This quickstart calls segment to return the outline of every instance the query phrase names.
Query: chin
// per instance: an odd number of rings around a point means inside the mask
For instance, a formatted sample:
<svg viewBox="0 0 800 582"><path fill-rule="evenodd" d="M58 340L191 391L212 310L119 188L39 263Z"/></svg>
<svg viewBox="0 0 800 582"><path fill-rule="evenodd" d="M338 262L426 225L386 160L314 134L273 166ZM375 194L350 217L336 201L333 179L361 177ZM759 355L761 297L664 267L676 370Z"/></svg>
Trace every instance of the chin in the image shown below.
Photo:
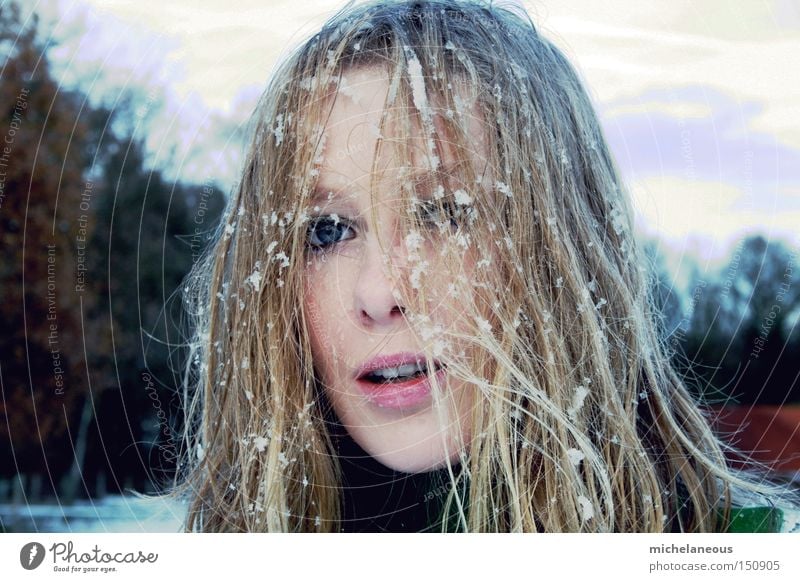
<svg viewBox="0 0 800 582"><path fill-rule="evenodd" d="M457 451L448 455L444 449L438 435L428 441L418 442L399 449L396 445L389 448L378 443L367 435L360 435L353 435L353 439L373 458L383 465L395 471L407 473L421 473L435 470L446 466L448 458L452 464L459 464L459 455Z"/></svg>

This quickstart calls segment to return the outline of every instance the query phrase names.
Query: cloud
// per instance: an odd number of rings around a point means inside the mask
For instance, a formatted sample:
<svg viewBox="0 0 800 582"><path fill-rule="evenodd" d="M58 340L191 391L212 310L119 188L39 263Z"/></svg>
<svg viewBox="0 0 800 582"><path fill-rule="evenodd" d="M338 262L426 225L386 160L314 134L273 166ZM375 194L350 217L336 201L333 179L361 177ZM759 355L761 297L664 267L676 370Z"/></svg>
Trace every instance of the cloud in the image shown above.
<svg viewBox="0 0 800 582"><path fill-rule="evenodd" d="M731 243L745 235L761 232L771 238L780 238L797 245L797 226L800 222L800 204L793 209L789 205L780 206L780 201L787 199L784 193L773 193L772 197L757 197L733 185L717 181L694 179L690 180L676 176L663 175L647 177L632 181L629 185L637 217L637 226L648 235L664 238L674 247L689 250L703 258L718 258L726 253Z"/></svg>
<svg viewBox="0 0 800 582"><path fill-rule="evenodd" d="M564 3L538 2L530 8L545 33L563 48L586 80L591 92L600 103L636 96L652 89L702 85L727 95L735 95L742 101L759 103L763 108L750 120L751 130L771 134L783 145L800 150L800 116L796 115L797 104L800 100L800 76L788 73L800 69L800 9L786 2L741 3L719 2L678 2L660 3L656 6L624 0L612 0L604 3L602 12L591 2Z"/></svg>

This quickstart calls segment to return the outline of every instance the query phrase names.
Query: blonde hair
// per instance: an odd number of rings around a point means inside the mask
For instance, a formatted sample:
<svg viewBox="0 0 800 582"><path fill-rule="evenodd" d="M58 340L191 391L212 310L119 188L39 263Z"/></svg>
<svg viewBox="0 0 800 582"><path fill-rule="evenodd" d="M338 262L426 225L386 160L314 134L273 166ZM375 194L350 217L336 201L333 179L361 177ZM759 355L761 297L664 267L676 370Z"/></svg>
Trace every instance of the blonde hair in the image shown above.
<svg viewBox="0 0 800 582"><path fill-rule="evenodd" d="M453 277L458 286L479 290L463 303L464 321L475 323L471 333L443 338L471 343L475 357L449 368L477 392L469 449L457 471L450 467L453 484L444 509L461 530L474 532L711 531L718 527L718 509L729 512L733 490L774 493L772 486L726 467L722 446L673 368L657 332L641 255L633 236L630 207L589 99L568 60L525 19L502 8L476 3L431 0L426 2L377 2L347 7L283 62L273 76L257 111L255 133L238 189L232 197L215 245L192 273L187 300L196 330L186 371L187 450L181 488L192 500L186 529L209 531L338 531L341 517L340 472L314 370L302 297L309 193L313 191L331 98L349 69L379 66L390 82L387 111L402 112L394 139L401 144L421 128L430 135L425 155L447 190L468 189L469 208L455 233L435 235L451 241L441 247L453 257L466 248L486 258L470 279ZM483 174L472 168L467 124L475 111L486 129L488 148ZM407 284L405 298L413 313L425 314L424 289ZM455 153L458 176L442 173L444 135ZM427 339L421 319L408 318L414 330ZM439 111L437 131L431 129L432 110ZM414 191L407 191L402 200L413 207Z"/></svg>

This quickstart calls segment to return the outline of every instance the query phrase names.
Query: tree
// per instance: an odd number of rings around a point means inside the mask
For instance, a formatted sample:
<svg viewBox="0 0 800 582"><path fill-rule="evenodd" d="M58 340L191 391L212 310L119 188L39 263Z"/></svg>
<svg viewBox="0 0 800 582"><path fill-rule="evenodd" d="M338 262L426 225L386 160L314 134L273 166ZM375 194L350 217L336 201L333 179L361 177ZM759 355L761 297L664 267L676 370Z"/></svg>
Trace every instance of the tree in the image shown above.
<svg viewBox="0 0 800 582"><path fill-rule="evenodd" d="M180 380L176 373L181 359L180 296L181 284L206 239L204 234L213 230L224 206L224 195L214 187L165 182L160 171L145 168L143 143L134 138L126 138L114 149L102 171L99 185L102 195L98 199L95 218L97 224L91 241L94 282L99 301L91 317L113 331L114 343L94 346L98 353L97 370L107 382L103 414L96 417L96 460L106 457L106 463L95 466L94 471L128 477L128 485L148 489L157 488L159 476L150 474L154 466L169 472L176 442L169 442L177 406L174 402ZM190 207L191 201L204 204L202 215ZM124 483L117 481L114 488L123 488Z"/></svg>
<svg viewBox="0 0 800 582"><path fill-rule="evenodd" d="M775 404L800 400L800 391L796 381L800 365L790 350L792 339L789 335L790 327L783 324L800 302L796 264L796 257L781 243L767 241L763 236L752 236L740 242L718 280L708 284L698 300L691 322L691 331L686 338L685 351L690 360L692 371L699 376L701 385L721 393L739 403L766 403Z"/></svg>
<svg viewBox="0 0 800 582"><path fill-rule="evenodd" d="M78 387L82 369L80 299L74 290L77 265L75 258L88 145L85 120L80 116L84 100L79 93L62 90L51 76L49 64L37 38L37 19L26 28L20 23L18 7L13 3L0 6L0 47L4 58L0 86L0 231L5 256L0 271L0 315L5 327L0 339L0 378L2 393L0 428L0 476L19 474L20 481L32 483L28 491L36 493L43 485L53 491L56 487L53 476L63 471L71 456L68 426L83 395Z"/></svg>
<svg viewBox="0 0 800 582"><path fill-rule="evenodd" d="M0 79L0 148L0 235L5 250L0 269L0 315L6 327L0 338L0 479L18 475L29 501L41 494L61 494L63 502L81 494L102 494L107 487L119 492L128 487L153 489L152 466L171 468L161 453L172 421L180 338L174 294L202 246L205 233L213 231L224 204L224 195L212 185L168 184L159 170L146 169L142 140L125 132L133 129L128 108L92 106L83 92L58 87L51 74L50 65L37 38L37 21L23 28L15 4L0 6L0 50L5 58Z"/></svg>

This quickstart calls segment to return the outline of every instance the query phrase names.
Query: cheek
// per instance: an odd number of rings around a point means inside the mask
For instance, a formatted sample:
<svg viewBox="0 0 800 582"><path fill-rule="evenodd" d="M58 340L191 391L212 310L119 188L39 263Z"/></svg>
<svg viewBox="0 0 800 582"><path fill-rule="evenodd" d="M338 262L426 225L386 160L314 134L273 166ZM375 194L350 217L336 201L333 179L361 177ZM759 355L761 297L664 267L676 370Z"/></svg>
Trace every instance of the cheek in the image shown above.
<svg viewBox="0 0 800 582"><path fill-rule="evenodd" d="M313 358L319 372L326 375L330 374L341 347L344 322L346 321L344 288L342 283L337 276L338 271L330 259L326 263L312 262L306 268L303 301Z"/></svg>
<svg viewBox="0 0 800 582"><path fill-rule="evenodd" d="M328 287L322 284L323 280L316 271L313 265L307 269L305 280L303 303L308 329L308 336L311 344L312 354L315 363L323 363L324 354L330 352L324 347L330 343L330 334L328 329L329 315L327 307L331 304L329 296L330 292Z"/></svg>
<svg viewBox="0 0 800 582"><path fill-rule="evenodd" d="M426 282L426 292L429 298L428 309L437 322L446 325L453 331L464 332L469 329L473 307L480 308L486 301L479 296L475 285L476 265L475 251L471 248L459 258L451 257L441 260L435 265L432 273Z"/></svg>

